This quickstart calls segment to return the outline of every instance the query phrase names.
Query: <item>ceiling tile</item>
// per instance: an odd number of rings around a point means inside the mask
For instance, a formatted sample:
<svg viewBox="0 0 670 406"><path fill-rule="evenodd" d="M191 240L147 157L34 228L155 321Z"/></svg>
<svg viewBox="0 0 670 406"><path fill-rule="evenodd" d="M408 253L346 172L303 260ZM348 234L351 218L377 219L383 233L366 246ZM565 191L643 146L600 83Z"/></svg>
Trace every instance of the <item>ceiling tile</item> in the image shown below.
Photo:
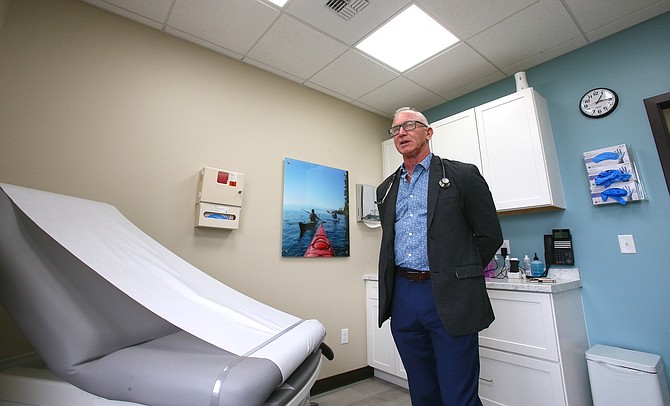
<svg viewBox="0 0 670 406"><path fill-rule="evenodd" d="M347 50L345 45L313 29L289 16L282 15L270 29L248 54L249 57L295 76L305 79L310 77Z"/></svg>
<svg viewBox="0 0 670 406"><path fill-rule="evenodd" d="M544 51L517 63L503 68L503 71L506 76L511 76L520 71L524 71L535 66L552 59L565 54L581 47L587 44L587 41L582 37L577 37L577 38L550 49Z"/></svg>
<svg viewBox="0 0 670 406"><path fill-rule="evenodd" d="M327 0L293 0L288 3L285 11L319 30L332 36L349 45L355 44L397 13L409 4L412 0L397 0L371 1L365 8L348 20L339 16L337 12L326 6Z"/></svg>
<svg viewBox="0 0 670 406"><path fill-rule="evenodd" d="M464 86L442 95L447 101L452 100L486 86L496 82L505 78L505 74L497 72L481 78ZM511 89L510 92L512 92L516 89Z"/></svg>
<svg viewBox="0 0 670 406"><path fill-rule="evenodd" d="M577 27L561 3L553 0L542 0L467 41L472 47L495 65L500 68L512 65L544 51L571 40L581 35Z"/></svg>
<svg viewBox="0 0 670 406"><path fill-rule="evenodd" d="M484 59L466 44L461 43L432 59L405 73L404 76L437 94L444 94L475 81L482 76L488 75L497 71L496 67Z"/></svg>
<svg viewBox="0 0 670 406"><path fill-rule="evenodd" d="M392 114L384 112L373 107L367 105L363 103L357 101L353 101L352 104L379 115L391 118Z"/></svg>
<svg viewBox="0 0 670 406"><path fill-rule="evenodd" d="M415 106L422 103L426 100L435 98L437 96L424 88L403 77L399 77L356 100L373 107L388 114L392 114L399 108L405 106Z"/></svg>
<svg viewBox="0 0 670 406"><path fill-rule="evenodd" d="M226 48L217 45L213 43L203 39L194 36L171 27L168 25L165 29L165 32L188 41L222 54L238 60L242 59L243 55Z"/></svg>
<svg viewBox="0 0 670 406"><path fill-rule="evenodd" d="M168 21L168 25L180 31L209 42L239 54L246 54L268 28L279 16L279 11L262 2L255 0L176 0L173 10Z"/></svg>
<svg viewBox="0 0 670 406"><path fill-rule="evenodd" d="M261 69L274 74L285 78L299 83L303 83L304 79L293 75L287 72L278 69L274 67L255 60L247 57L243 59L243 62Z"/></svg>
<svg viewBox="0 0 670 406"><path fill-rule="evenodd" d="M132 0L81 0L92 5L122 16L157 29L162 29L164 24L167 19L173 0L148 0L140 2Z"/></svg>
<svg viewBox="0 0 670 406"><path fill-rule="evenodd" d="M442 22L456 35L463 41L511 16L538 1L536 0L509 0L501 1L479 0L418 0L416 3L426 11L431 13Z"/></svg>
<svg viewBox="0 0 670 406"><path fill-rule="evenodd" d="M354 100L352 98L333 91L331 89L325 88L310 82L305 82L304 85L318 91L329 95L344 101L350 103Z"/></svg>
<svg viewBox="0 0 670 406"><path fill-rule="evenodd" d="M371 91L396 77L396 73L354 50L349 50L312 77L308 82L349 97L355 99Z"/></svg>
<svg viewBox="0 0 670 406"><path fill-rule="evenodd" d="M578 23L585 32L592 31L609 23L615 21L658 2L658 0L590 0L586 1L582 0L564 0L566 4Z"/></svg>
<svg viewBox="0 0 670 406"><path fill-rule="evenodd" d="M606 24L594 30L586 32L586 36L591 43L637 24L666 12L670 11L670 0L664 0L656 3L649 7L645 8L614 21Z"/></svg>
<svg viewBox="0 0 670 406"><path fill-rule="evenodd" d="M439 105L444 103L448 100L444 98L439 96L435 97L427 100L416 104L414 108L420 111L424 111L431 108Z"/></svg>

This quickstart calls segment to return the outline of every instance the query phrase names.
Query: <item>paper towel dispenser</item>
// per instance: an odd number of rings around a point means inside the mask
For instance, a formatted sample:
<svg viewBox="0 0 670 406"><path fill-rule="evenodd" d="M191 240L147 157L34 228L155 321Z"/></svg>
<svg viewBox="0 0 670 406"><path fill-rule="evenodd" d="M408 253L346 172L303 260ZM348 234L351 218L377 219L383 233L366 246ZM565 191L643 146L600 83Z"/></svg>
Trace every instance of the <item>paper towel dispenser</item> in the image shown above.
<svg viewBox="0 0 670 406"><path fill-rule="evenodd" d="M196 215L195 226L231 229L238 229L243 198L244 174L232 171L210 167L204 167L199 174L196 202Z"/></svg>
<svg viewBox="0 0 670 406"><path fill-rule="evenodd" d="M375 201L376 197L376 187L370 185L358 184L356 186L356 220L363 223L370 228L376 228L381 226L379 214Z"/></svg>

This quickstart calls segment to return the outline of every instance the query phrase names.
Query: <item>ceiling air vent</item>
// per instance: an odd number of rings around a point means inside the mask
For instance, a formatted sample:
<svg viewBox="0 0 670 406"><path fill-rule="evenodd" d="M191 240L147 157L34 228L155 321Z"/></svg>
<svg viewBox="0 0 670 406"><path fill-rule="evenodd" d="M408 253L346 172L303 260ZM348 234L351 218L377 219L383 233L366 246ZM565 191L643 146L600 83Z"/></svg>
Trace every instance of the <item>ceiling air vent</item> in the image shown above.
<svg viewBox="0 0 670 406"><path fill-rule="evenodd" d="M327 7L333 10L341 17L346 20L348 20L355 16L357 13L361 11L369 4L369 0L329 0L326 4Z"/></svg>

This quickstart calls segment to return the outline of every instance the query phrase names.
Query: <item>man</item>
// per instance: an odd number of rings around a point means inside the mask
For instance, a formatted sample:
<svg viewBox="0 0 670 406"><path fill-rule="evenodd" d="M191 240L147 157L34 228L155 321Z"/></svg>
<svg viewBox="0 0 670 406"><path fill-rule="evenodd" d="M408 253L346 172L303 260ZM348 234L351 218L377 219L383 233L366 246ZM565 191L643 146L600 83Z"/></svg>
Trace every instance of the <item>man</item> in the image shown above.
<svg viewBox="0 0 670 406"><path fill-rule="evenodd" d="M478 395L479 361L478 332L490 325L495 317L487 294L483 271L502 243L502 234L493 200L486 182L474 165L439 158L431 153L428 142L434 133L423 114L409 108L402 108L396 112L389 132L403 158L403 165L377 187L377 199L383 231L379 261L379 326L390 317L392 333L407 373L411 399L414 406L463 405L482 405Z"/></svg>

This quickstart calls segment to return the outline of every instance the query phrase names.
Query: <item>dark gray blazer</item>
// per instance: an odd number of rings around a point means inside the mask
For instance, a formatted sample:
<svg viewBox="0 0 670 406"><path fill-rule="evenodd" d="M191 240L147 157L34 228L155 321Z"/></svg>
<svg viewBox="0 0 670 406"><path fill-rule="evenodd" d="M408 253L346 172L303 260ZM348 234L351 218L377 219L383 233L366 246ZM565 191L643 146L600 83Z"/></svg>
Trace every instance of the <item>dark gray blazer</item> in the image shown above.
<svg viewBox="0 0 670 406"><path fill-rule="evenodd" d="M446 176L450 181L450 187L441 188L438 183L442 176L442 168L439 157L433 155L429 175L427 214L428 256L434 296L439 314L445 328L453 336L476 333L489 326L495 318L486 290L483 270L502 243L502 233L491 193L485 180L474 165L446 159L442 160ZM381 201L388 189L388 194L384 202L378 205L383 230L379 261L379 326L390 317L395 271L394 239L395 207L399 182L399 172L383 181L377 188L377 202Z"/></svg>

